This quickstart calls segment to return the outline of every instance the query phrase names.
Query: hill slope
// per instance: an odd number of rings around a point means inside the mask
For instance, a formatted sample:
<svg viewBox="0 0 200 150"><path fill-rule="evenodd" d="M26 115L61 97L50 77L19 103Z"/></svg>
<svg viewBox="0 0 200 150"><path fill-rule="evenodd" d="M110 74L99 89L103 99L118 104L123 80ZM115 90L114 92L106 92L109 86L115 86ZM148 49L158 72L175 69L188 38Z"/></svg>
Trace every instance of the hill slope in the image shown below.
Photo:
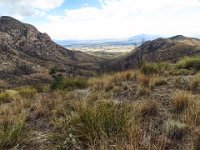
<svg viewBox="0 0 200 150"><path fill-rule="evenodd" d="M178 64L167 64L171 67L164 68L162 65L158 71L151 74L146 74L143 69L124 71L113 74L107 74L98 78L93 78L84 82L86 86L79 85L76 80L66 80L59 83L62 87L63 83L72 87L58 90L49 89L45 86L40 88L27 86L17 89L0 92L0 150L8 149L25 150L29 149L40 150L46 149L51 150L59 149L68 150L113 150L150 150L199 150L200 140L200 133L199 129L200 123L200 74L192 71L196 68L188 68L183 72L173 65L179 65L180 61ZM194 66L200 64L199 58ZM80 79L79 83L84 83Z"/></svg>
<svg viewBox="0 0 200 150"><path fill-rule="evenodd" d="M52 41L50 37L46 33L42 33L37 30L34 26L27 24L21 22L11 17L5 16L0 17L0 75L1 79L12 77L18 75L18 76L47 71L50 67L57 66L61 70L66 72L72 69L77 71L73 74L79 75L90 76L98 70L98 64L101 59L78 51L71 51L58 45Z"/></svg>
<svg viewBox="0 0 200 150"><path fill-rule="evenodd" d="M110 62L109 69L112 70L123 70L138 67L138 65L144 61L150 62L154 62L169 61L175 62L181 58L185 56L189 56L193 55L200 54L200 40L198 39L185 37L181 35L178 35L167 39L161 38L152 41L148 41L143 44L135 50L129 54L124 57L112 62Z"/></svg>

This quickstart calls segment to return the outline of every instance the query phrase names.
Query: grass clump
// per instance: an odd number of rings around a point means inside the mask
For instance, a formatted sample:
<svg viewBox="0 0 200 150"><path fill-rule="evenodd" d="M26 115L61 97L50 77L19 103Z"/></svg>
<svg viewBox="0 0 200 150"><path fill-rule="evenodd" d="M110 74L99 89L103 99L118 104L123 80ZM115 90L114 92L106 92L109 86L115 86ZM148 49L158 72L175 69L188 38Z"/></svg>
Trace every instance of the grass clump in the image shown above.
<svg viewBox="0 0 200 150"><path fill-rule="evenodd" d="M191 126L199 126L200 124L200 103L199 103L197 98L193 98L195 99L192 99L190 104L187 110L184 114L183 116L185 123L186 123Z"/></svg>
<svg viewBox="0 0 200 150"><path fill-rule="evenodd" d="M192 134L193 138L192 141L192 145L191 149L194 150L199 150L200 148L200 135L199 130L197 130Z"/></svg>
<svg viewBox="0 0 200 150"><path fill-rule="evenodd" d="M182 140L184 137L189 131L189 129L187 125L183 123L177 121L169 120L168 122L167 120L165 127L166 133L168 137L169 138L173 140Z"/></svg>
<svg viewBox="0 0 200 150"><path fill-rule="evenodd" d="M163 62L161 63L145 63L141 66L140 70L143 74L147 75L158 74L162 74L166 72L167 71L172 70L172 65L168 63Z"/></svg>
<svg viewBox="0 0 200 150"><path fill-rule="evenodd" d="M140 69L142 73L144 73L146 75L157 74L159 72L159 68L157 64L155 63L144 63L141 67Z"/></svg>
<svg viewBox="0 0 200 150"><path fill-rule="evenodd" d="M148 87L150 82L150 77L146 75L142 75L138 76L138 77L137 81L138 79L138 84L145 87Z"/></svg>
<svg viewBox="0 0 200 150"><path fill-rule="evenodd" d="M79 103L79 104L74 113L71 114L70 119L68 122L68 125L66 133L62 139L65 139L64 144L68 143L68 149L72 144L73 146L73 141L87 147L93 145L97 148L99 145L98 141L99 142L103 140L104 141L111 141L113 142L120 139L120 140L125 139L129 136L129 134L131 126L131 120L132 120L130 111L131 111L130 107L131 106L124 103L117 103L110 101L100 101L102 102L97 102L93 104L83 103L84 102ZM69 139L73 139L74 140L69 140ZM66 144L65 147L67 146Z"/></svg>
<svg viewBox="0 0 200 150"><path fill-rule="evenodd" d="M37 94L37 89L33 87L29 86L28 87L24 87L19 89L18 90L19 95L23 97L24 98L31 98Z"/></svg>
<svg viewBox="0 0 200 150"><path fill-rule="evenodd" d="M190 102L191 96L190 94L184 91L177 91L173 97L171 103L172 110L176 113L180 113L182 112L187 108L188 108Z"/></svg>
<svg viewBox="0 0 200 150"><path fill-rule="evenodd" d="M144 87L140 85L138 85L136 89L136 95L138 98L142 96L148 96L150 94L150 90L146 87Z"/></svg>
<svg viewBox="0 0 200 150"><path fill-rule="evenodd" d="M195 75L193 78L192 76L190 87L192 91L197 92L200 90L200 74Z"/></svg>
<svg viewBox="0 0 200 150"><path fill-rule="evenodd" d="M6 103L11 101L12 100L12 96L7 92L3 92L1 93L0 94L0 102L2 102Z"/></svg>
<svg viewBox="0 0 200 150"><path fill-rule="evenodd" d="M0 149L8 149L13 147L22 142L25 136L25 130L24 132L25 127L25 123L22 121L23 122L11 123L1 124L0 127Z"/></svg>
<svg viewBox="0 0 200 150"><path fill-rule="evenodd" d="M187 69L191 70L200 71L200 56L197 56L193 57L186 57L179 61L176 65L177 68L180 69Z"/></svg>
<svg viewBox="0 0 200 150"><path fill-rule="evenodd" d="M35 88L37 92L40 93L46 93L50 90L50 86L48 85L38 84L34 84L31 86L34 90Z"/></svg>
<svg viewBox="0 0 200 150"><path fill-rule="evenodd" d="M112 90L117 86L120 86L121 83L128 81L134 81L132 80L136 79L137 74L136 71L130 70L127 71L115 73L111 75L105 74L102 76L97 78L93 78L89 80L89 86L94 90L104 90L108 92Z"/></svg>
<svg viewBox="0 0 200 150"><path fill-rule="evenodd" d="M147 100L139 104L138 108L138 112L140 116L145 117L156 116L159 112L159 108L157 103L151 100Z"/></svg>
<svg viewBox="0 0 200 150"><path fill-rule="evenodd" d="M68 90L79 89L86 88L88 84L87 81L88 80L77 78L72 79L70 78L66 78L62 76L58 76L58 78L57 76L51 86L51 89L56 90L56 89L61 90L66 90L64 89Z"/></svg>
<svg viewBox="0 0 200 150"><path fill-rule="evenodd" d="M166 85L167 84L167 80L163 77L157 76L155 76L150 79L150 83L149 84L151 88L158 86Z"/></svg>

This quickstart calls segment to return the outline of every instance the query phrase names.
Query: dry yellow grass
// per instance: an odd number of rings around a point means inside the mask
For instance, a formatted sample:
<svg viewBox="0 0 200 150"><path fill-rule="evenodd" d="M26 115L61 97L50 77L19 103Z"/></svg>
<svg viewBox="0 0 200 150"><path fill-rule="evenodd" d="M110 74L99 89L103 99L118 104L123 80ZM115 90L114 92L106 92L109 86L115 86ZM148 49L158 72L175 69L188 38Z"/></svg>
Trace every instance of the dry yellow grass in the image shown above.
<svg viewBox="0 0 200 150"><path fill-rule="evenodd" d="M114 149L121 150L125 149L130 150L147 150L151 149L156 150L170 149L175 150L179 149L188 150L198 150L200 146L200 134L199 130L200 120L200 109L199 94L197 89L191 91L188 83L188 88L183 88L183 86L175 86L177 78L188 80L192 77L191 84L196 88L199 82L199 75L179 77L169 76L165 76L163 71L161 75L155 73L147 75L145 75L139 71L134 71L130 70L128 71L105 75L95 78L89 79L89 86L82 89L74 89L70 91L66 90L58 90L52 91L45 87L46 90L40 90L36 87L24 87L17 90L10 90L1 93L3 98L10 99L0 104L0 125L8 125L14 129L20 129L12 140L6 140L7 145L1 143L2 139L0 135L0 145L4 148L12 148L17 145L22 149L29 149L33 146L37 149L89 149L94 150L98 149L107 150ZM0 129L0 133L5 136L12 131L8 127L5 131ZM34 139L41 139L39 142ZM29 135L24 136L25 132ZM40 134L32 134L38 132Z"/></svg>
<svg viewBox="0 0 200 150"><path fill-rule="evenodd" d="M187 109L191 101L192 96L191 95L190 93L183 91L177 91L173 97L172 96L171 106L172 110L177 113L181 113L182 112L186 109Z"/></svg>

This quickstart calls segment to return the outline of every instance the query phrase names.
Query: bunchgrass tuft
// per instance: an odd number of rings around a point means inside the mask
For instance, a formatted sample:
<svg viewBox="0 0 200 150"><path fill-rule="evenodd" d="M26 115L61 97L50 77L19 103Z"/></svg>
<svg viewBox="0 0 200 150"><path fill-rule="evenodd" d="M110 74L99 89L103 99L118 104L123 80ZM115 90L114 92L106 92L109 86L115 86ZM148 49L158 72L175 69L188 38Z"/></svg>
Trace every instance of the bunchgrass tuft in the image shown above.
<svg viewBox="0 0 200 150"><path fill-rule="evenodd" d="M173 140L181 140L186 136L189 131L189 129L187 125L183 123L176 121L172 120L168 120L165 125L166 135L167 133L168 138L169 138Z"/></svg>
<svg viewBox="0 0 200 150"><path fill-rule="evenodd" d="M101 101L90 104L84 102L80 102L77 106L75 112L70 115L66 129L65 133L61 139L65 139L61 145L68 148L72 146L73 142L81 144L82 146L85 145L86 147L90 145L96 145L96 149L99 145L99 142L103 140L104 141L113 141L121 139L121 140L126 139L129 135L130 137L129 133L131 130L131 126L135 124L134 123L132 119L130 105L129 105L125 103L118 103L111 101Z"/></svg>
<svg viewBox="0 0 200 150"><path fill-rule="evenodd" d="M3 92L1 93L0 94L0 103L3 103L1 102L5 103L10 102L12 100L12 96L8 93L10 92Z"/></svg>
<svg viewBox="0 0 200 150"><path fill-rule="evenodd" d="M8 149L13 147L18 144L19 144L23 141L25 134L25 130L24 132L25 127L25 123L23 121L21 122L11 123L1 124L0 127L0 148L3 149Z"/></svg>
<svg viewBox="0 0 200 150"><path fill-rule="evenodd" d="M176 113L180 113L184 111L184 110L188 108L190 102L191 96L191 94L187 92L183 91L179 91L175 92L175 94L172 99L171 104L172 111Z"/></svg>

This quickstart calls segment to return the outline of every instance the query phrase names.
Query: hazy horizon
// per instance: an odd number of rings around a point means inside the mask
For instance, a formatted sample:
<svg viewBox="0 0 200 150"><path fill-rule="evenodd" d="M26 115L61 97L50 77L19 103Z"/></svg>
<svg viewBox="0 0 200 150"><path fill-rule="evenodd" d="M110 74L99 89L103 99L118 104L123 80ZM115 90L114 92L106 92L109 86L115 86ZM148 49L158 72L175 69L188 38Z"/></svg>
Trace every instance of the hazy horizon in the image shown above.
<svg viewBox="0 0 200 150"><path fill-rule="evenodd" d="M128 38L140 34L146 34L163 36L167 37L180 34L185 36L196 37L200 36L199 30L200 22L196 19L200 18L200 0L150 0L152 1L146 0L36 0L32 2L25 0L20 0L16 1L10 0L0 0L0 16L12 16L24 22L32 24L38 28L42 32L46 32L55 40L95 40Z"/></svg>

